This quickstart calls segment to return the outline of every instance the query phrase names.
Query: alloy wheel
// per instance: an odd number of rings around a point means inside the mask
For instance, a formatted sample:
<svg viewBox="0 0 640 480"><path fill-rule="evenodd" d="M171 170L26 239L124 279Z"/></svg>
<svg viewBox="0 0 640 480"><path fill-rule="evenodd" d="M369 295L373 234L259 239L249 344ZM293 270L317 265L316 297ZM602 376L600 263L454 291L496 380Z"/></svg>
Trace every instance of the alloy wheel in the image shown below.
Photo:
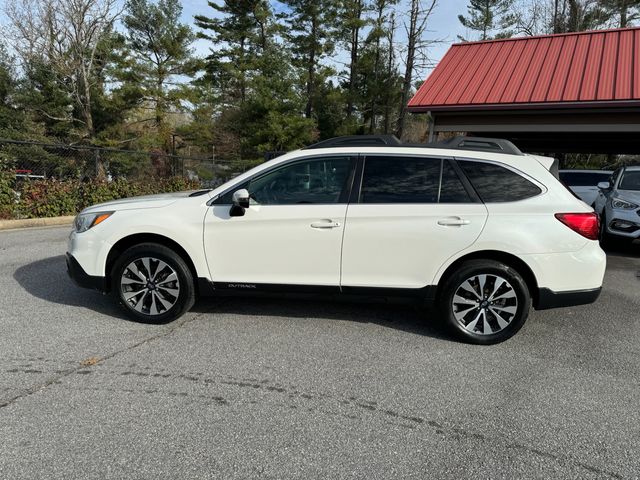
<svg viewBox="0 0 640 480"><path fill-rule="evenodd" d="M178 300L180 292L180 286L177 273L172 267L162 260L151 257L142 257L131 262L123 271L120 281L120 289L123 300L134 310L143 314L153 316L163 314L172 308Z"/></svg>
<svg viewBox="0 0 640 480"><path fill-rule="evenodd" d="M518 298L514 289L508 280L498 275L492 274L479 274L471 277L460 284L453 295L452 306L454 317L461 327L472 333L480 335L488 335L497 333L507 328L515 317L518 310Z"/></svg>

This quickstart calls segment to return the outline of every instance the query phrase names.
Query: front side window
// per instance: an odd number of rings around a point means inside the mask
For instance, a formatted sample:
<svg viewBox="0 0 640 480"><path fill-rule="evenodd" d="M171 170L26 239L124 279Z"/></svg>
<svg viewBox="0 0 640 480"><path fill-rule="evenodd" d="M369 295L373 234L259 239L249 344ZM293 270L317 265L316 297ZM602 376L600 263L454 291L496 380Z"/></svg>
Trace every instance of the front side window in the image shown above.
<svg viewBox="0 0 640 480"><path fill-rule="evenodd" d="M524 177L513 171L495 164L490 163L461 160L459 164L483 202L490 203L513 202L533 197L538 195L543 192L539 187Z"/></svg>
<svg viewBox="0 0 640 480"><path fill-rule="evenodd" d="M366 157L363 175L360 199L360 203L378 204L401 203L438 203L441 165L442 160L432 158L383 156L377 157Z"/></svg>
<svg viewBox="0 0 640 480"><path fill-rule="evenodd" d="M640 171L625 171L622 176L618 189L623 190L627 190L640 191Z"/></svg>
<svg viewBox="0 0 640 480"><path fill-rule="evenodd" d="M350 177L352 163L350 157L328 157L330 158L312 159L298 162L275 169L264 175L250 181L247 187L253 203L263 205L325 204L341 203L346 201L347 182Z"/></svg>

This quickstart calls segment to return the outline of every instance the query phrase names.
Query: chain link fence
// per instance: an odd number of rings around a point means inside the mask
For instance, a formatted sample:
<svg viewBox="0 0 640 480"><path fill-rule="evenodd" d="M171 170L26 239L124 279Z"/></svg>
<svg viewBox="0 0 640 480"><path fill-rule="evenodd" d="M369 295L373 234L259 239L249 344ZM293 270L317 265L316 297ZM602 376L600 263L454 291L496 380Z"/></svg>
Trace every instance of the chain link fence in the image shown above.
<svg viewBox="0 0 640 480"><path fill-rule="evenodd" d="M65 145L28 141L0 139L0 218L29 218L47 216L72 215L89 205L129 196L202 188L213 188L236 176L262 161L226 161L222 159L173 155L157 150L147 152L82 145Z"/></svg>
<svg viewBox="0 0 640 480"><path fill-rule="evenodd" d="M69 145L0 139L0 169L13 172L17 178L44 179L71 179L102 178L108 180L123 178L127 179L180 177L202 182L203 186L218 185L255 165L258 162L250 162L167 154L160 150L153 150L148 152L83 145Z"/></svg>

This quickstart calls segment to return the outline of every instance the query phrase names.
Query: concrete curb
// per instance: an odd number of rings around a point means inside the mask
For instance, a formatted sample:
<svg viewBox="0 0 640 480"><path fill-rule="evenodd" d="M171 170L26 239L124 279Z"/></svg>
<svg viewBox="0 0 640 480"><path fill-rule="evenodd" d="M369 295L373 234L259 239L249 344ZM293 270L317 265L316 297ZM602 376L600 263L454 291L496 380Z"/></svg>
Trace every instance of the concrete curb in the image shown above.
<svg viewBox="0 0 640 480"><path fill-rule="evenodd" d="M71 225L74 220L75 216L64 216L60 217L40 218L29 219L9 220L0 220L0 231L5 230L27 228L38 227Z"/></svg>

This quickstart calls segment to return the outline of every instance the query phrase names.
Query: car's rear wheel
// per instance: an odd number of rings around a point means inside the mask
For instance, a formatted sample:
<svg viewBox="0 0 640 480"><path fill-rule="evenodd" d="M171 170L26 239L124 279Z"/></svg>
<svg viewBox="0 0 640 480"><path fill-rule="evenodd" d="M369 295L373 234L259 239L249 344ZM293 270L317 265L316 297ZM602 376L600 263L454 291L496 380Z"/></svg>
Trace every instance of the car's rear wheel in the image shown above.
<svg viewBox="0 0 640 480"><path fill-rule="evenodd" d="M152 243L146 243L129 248L117 260L112 271L112 290L130 317L138 321L150 323L165 323L177 319L192 307L195 301L195 292L193 276L189 268L181 256L165 246Z"/></svg>
<svg viewBox="0 0 640 480"><path fill-rule="evenodd" d="M478 344L494 344L504 341L518 332L525 322L531 308L531 296L526 283L518 271L504 263L492 260L470 260L465 262L444 281L439 300L439 307L447 325L456 336L467 342Z"/></svg>

